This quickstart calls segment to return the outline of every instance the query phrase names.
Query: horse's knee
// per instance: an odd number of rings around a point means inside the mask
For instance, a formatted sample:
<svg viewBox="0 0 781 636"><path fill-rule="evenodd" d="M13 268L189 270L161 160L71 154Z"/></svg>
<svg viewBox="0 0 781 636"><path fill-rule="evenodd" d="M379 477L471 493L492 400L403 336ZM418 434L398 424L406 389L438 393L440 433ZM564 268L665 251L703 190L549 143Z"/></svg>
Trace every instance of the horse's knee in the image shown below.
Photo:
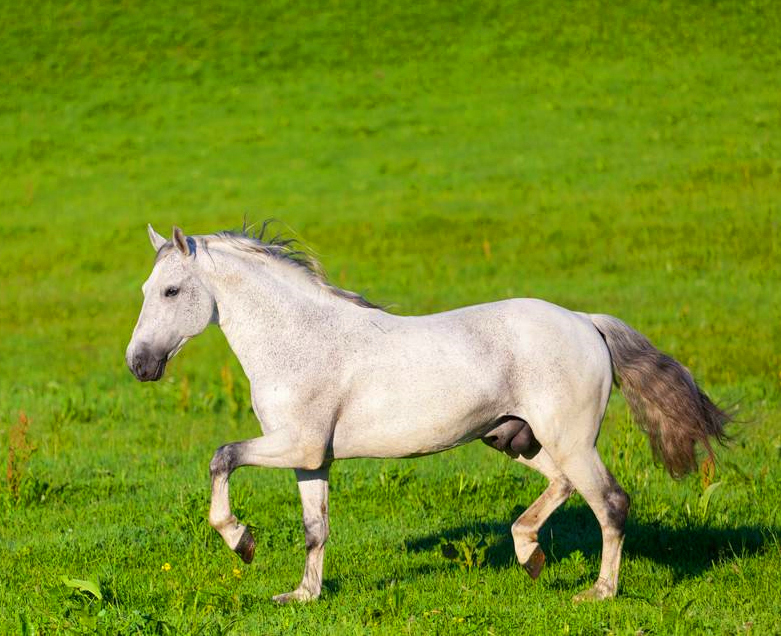
<svg viewBox="0 0 781 636"><path fill-rule="evenodd" d="M233 445L229 444L220 447L216 450L209 466L211 478L221 475L228 474L233 470L235 464L235 453Z"/></svg>
<svg viewBox="0 0 781 636"><path fill-rule="evenodd" d="M300 448L300 457L299 461L300 467L305 470L316 470L322 468L326 458L326 450L324 446L320 444L310 444L304 445L302 444Z"/></svg>

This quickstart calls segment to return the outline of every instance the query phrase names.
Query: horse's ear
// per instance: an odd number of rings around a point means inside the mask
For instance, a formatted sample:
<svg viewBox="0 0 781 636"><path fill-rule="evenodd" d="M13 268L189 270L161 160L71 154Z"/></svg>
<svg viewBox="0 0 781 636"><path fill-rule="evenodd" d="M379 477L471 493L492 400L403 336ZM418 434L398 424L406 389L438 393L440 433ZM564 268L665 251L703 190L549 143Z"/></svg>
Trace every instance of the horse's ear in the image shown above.
<svg viewBox="0 0 781 636"><path fill-rule="evenodd" d="M190 256L192 252L188 238L178 226L174 226L173 231L173 244L183 256Z"/></svg>
<svg viewBox="0 0 781 636"><path fill-rule="evenodd" d="M166 239L161 235L155 231L151 224L148 224L147 228L150 241L155 251L159 251L162 246L166 243Z"/></svg>

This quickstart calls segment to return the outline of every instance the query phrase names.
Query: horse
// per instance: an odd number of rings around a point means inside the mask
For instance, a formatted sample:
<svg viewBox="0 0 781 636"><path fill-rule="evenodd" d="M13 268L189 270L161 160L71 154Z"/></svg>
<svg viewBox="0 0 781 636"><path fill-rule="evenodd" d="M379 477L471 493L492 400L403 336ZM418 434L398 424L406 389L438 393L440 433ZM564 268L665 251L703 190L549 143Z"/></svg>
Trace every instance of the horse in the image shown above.
<svg viewBox="0 0 781 636"><path fill-rule="evenodd" d="M614 381L620 386L636 420L649 437L652 452L674 478L696 470L698 444L713 457L711 439L724 443L729 415L713 403L682 364L655 348L644 336L614 316L576 312L538 299L509 299L423 316L394 315L355 293L330 285L317 261L283 236L266 237L266 223L259 234L245 231L189 236L176 226L169 241L148 226L148 235L156 254L153 270L143 285L143 305L125 355L128 367L139 381L159 381L169 360L211 323L219 325L250 382L252 406L264 435L219 447L210 462L211 492L209 523L246 564L253 560L255 544L252 534L230 511L229 476L242 465L294 469L301 498L306 551L303 579L295 590L272 597L278 603L313 600L321 593L324 549L329 533L328 500L329 468L335 460L364 457L409 458L441 452L479 439L518 462L542 473L549 480L546 489L510 526L518 563L536 580L545 565L545 555L538 542L538 532L549 517L577 489L598 519L602 536L601 568L594 586L574 596L576 601L611 598L617 594L620 561L630 498L602 462L595 445Z"/></svg>

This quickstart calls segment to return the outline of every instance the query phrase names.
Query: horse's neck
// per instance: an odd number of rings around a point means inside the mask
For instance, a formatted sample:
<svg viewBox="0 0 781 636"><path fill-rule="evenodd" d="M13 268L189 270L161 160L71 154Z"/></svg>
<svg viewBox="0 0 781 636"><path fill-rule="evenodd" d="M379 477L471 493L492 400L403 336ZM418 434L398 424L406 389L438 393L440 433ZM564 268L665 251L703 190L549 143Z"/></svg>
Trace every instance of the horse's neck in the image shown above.
<svg viewBox="0 0 781 636"><path fill-rule="evenodd" d="M286 369L300 368L301 360L311 355L311 347L322 346L323 342L334 342L336 334L349 326L352 305L332 295L306 279L305 274L294 270L285 272L286 264L219 255L213 271L205 272L205 281L212 291L216 300L220 326L250 381L268 381L267 375L281 381Z"/></svg>

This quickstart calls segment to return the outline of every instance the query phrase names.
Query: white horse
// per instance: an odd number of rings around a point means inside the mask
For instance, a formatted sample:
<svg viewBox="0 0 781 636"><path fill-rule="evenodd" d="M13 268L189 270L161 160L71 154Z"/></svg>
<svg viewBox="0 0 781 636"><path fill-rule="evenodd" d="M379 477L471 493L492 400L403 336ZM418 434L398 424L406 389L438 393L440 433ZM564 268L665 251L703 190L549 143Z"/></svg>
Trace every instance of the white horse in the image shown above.
<svg viewBox="0 0 781 636"><path fill-rule="evenodd" d="M186 236L176 227L169 242L149 227L149 236L158 256L143 289L144 303L125 357L132 372L140 381L159 380L169 359L212 322L220 326L250 381L252 403L264 436L221 446L211 461L212 500L208 521L247 564L254 558L254 537L230 512L228 479L233 470L246 465L295 469L302 501L307 554L303 580L296 590L274 597L277 602L315 599L321 592L324 545L328 536L328 472L333 460L361 457L414 457L442 451L479 439L540 472L550 481L545 491L511 526L517 559L535 579L546 561L536 535L548 518L577 488L602 526L603 547L600 574L595 584L575 599L599 599L615 596L629 499L602 462L595 445L615 374L639 423L649 435L653 452L676 477L696 468L695 442L701 442L710 453L709 436L722 441L728 416L711 402L682 365L655 349L646 338L615 317L574 312L537 299L512 299L425 316L401 316L387 313L356 294L329 285L314 260L294 250L289 241L224 232L205 236Z"/></svg>

